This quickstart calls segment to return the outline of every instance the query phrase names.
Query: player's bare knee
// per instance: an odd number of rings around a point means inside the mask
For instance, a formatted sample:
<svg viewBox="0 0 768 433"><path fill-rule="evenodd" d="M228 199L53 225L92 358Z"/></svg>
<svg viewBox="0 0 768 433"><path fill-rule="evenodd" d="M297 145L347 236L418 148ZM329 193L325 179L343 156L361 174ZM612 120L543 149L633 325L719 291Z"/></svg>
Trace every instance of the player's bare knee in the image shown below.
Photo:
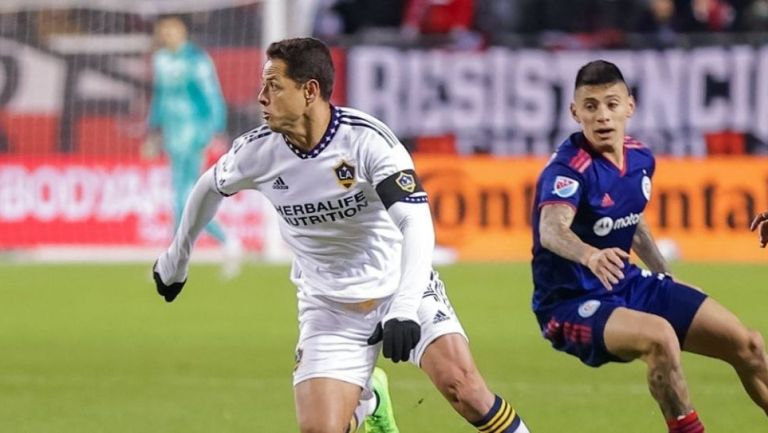
<svg viewBox="0 0 768 433"><path fill-rule="evenodd" d="M644 337L645 343L642 348L642 357L649 365L670 364L678 363L680 358L680 347L678 338L671 324L662 318L658 318L648 325Z"/></svg>
<svg viewBox="0 0 768 433"><path fill-rule="evenodd" d="M736 352L736 362L742 365L750 367L758 367L765 368L765 342L763 337L757 330L747 330L742 338L739 339L738 346Z"/></svg>

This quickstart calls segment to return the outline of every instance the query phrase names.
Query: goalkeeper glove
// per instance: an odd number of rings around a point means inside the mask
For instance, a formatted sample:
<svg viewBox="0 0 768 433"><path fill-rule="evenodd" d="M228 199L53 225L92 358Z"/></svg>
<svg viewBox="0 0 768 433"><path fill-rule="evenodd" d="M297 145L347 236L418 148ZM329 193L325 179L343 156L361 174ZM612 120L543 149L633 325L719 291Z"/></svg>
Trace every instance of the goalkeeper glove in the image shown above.
<svg viewBox="0 0 768 433"><path fill-rule="evenodd" d="M420 339L420 325L412 320L405 320L391 319L385 322L383 326L380 322L373 333L367 341L369 345L376 344L381 341L383 342L382 347L384 357L390 359L396 363L400 361L407 361L410 355L410 351L414 348Z"/></svg>
<svg viewBox="0 0 768 433"><path fill-rule="evenodd" d="M174 300L181 291L186 283L186 279L181 282L177 282L167 285L163 282L161 277L157 270L157 260L153 266L153 276L158 294L164 297L165 301L170 303Z"/></svg>

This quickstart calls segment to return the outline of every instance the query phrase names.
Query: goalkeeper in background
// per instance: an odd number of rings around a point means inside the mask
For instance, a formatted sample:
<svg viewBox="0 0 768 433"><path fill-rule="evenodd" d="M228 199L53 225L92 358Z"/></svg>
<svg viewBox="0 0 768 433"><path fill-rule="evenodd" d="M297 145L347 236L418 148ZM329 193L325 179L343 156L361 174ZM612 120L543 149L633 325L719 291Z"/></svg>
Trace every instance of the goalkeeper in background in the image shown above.
<svg viewBox="0 0 768 433"><path fill-rule="evenodd" d="M217 134L224 134L226 125L226 108L213 62L203 50L188 40L187 27L179 17L167 17L158 21L155 28L156 37L161 46L152 56L153 92L148 123L151 132L142 153L150 157L156 155L160 142L170 161L172 178L175 227L179 226L185 202L202 170L205 150ZM224 247L225 253L223 274L231 278L238 272L241 247L239 240L226 234L219 224L212 221L206 227L206 231Z"/></svg>

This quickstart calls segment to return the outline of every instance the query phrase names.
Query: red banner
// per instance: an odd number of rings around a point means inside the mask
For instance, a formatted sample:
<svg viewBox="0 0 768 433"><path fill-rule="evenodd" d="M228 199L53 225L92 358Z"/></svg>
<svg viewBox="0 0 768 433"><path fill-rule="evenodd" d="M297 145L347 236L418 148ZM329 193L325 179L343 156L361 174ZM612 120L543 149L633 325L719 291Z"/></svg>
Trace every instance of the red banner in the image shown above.
<svg viewBox="0 0 768 433"><path fill-rule="evenodd" d="M109 159L83 161L76 157L34 158L0 157L0 249L36 246L73 244L84 245L166 246L169 242L173 231L172 198L169 169L165 164ZM241 192L223 203L216 217L228 232L240 238L251 249L261 249L263 245L264 200L256 192ZM200 240L203 246L212 242L204 235Z"/></svg>

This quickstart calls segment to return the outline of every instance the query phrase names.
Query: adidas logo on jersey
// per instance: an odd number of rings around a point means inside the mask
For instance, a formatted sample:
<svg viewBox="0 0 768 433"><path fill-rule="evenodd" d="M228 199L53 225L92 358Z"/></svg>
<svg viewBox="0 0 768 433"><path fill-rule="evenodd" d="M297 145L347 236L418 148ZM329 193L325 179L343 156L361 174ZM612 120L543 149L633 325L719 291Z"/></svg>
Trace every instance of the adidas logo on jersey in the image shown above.
<svg viewBox="0 0 768 433"><path fill-rule="evenodd" d="M272 188L276 190L285 190L289 189L289 186L283 181L282 177L278 177L272 184Z"/></svg>
<svg viewBox="0 0 768 433"><path fill-rule="evenodd" d="M438 310L433 319L433 324L436 324L443 321L449 320L449 316L440 310Z"/></svg>
<svg viewBox="0 0 768 433"><path fill-rule="evenodd" d="M605 193L605 194L602 199L601 204L602 207L609 207L614 205L615 204L614 202L608 193Z"/></svg>

